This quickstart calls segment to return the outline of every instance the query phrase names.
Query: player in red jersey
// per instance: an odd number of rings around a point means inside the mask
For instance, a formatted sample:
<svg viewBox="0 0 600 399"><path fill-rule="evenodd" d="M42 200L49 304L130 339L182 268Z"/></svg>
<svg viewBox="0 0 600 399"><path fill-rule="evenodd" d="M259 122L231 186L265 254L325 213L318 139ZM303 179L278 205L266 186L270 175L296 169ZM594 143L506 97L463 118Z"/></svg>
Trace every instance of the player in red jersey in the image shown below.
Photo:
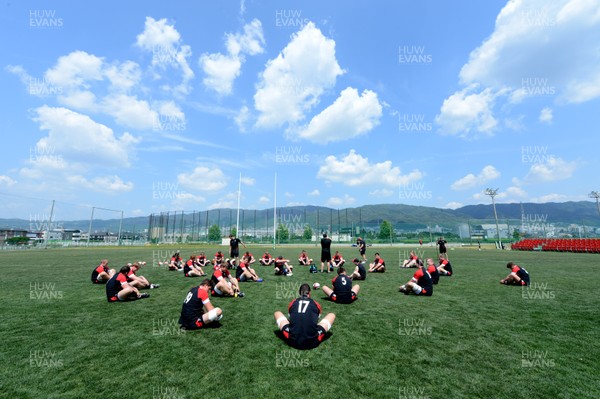
<svg viewBox="0 0 600 399"><path fill-rule="evenodd" d="M330 264L333 267L340 267L344 265L345 264L345 260L342 255L338 252L340 251L336 251L334 256L333 256L331 261Z"/></svg>
<svg viewBox="0 0 600 399"><path fill-rule="evenodd" d="M450 263L443 255L439 255L439 263L437 267L438 273L439 271L440 276L452 276L453 272L452 266Z"/></svg>
<svg viewBox="0 0 600 399"><path fill-rule="evenodd" d="M91 281L95 284L106 284L115 273L115 269L108 269L108 263L109 263L107 259L103 259L97 267L93 271L91 277Z"/></svg>
<svg viewBox="0 0 600 399"><path fill-rule="evenodd" d="M252 254L248 251L246 251L244 255L242 257L242 261L247 264L250 265L251 265L256 262L256 261Z"/></svg>
<svg viewBox="0 0 600 399"><path fill-rule="evenodd" d="M414 274L411 280L404 285L400 286L399 291L407 295L411 293L418 295L427 296L431 296L433 293L433 283L430 275L425 266L421 266Z"/></svg>
<svg viewBox="0 0 600 399"><path fill-rule="evenodd" d="M224 263L225 257L224 259L224 255L221 251L217 251L214 256L213 260L212 261L213 266L216 266L221 264Z"/></svg>
<svg viewBox="0 0 600 399"><path fill-rule="evenodd" d="M415 268L419 267L420 261L419 263L419 258L415 253L414 251L411 251L408 259L403 262L402 268Z"/></svg>
<svg viewBox="0 0 600 399"><path fill-rule="evenodd" d="M213 287L211 293L215 296L238 297L243 297L244 293L240 291L238 283L236 279L232 277L225 263L221 263L219 267L214 271L211 278L211 282Z"/></svg>
<svg viewBox="0 0 600 399"><path fill-rule="evenodd" d="M321 306L311 298L309 285L305 283L300 286L299 291L300 297L290 302L288 307L289 321L280 310L274 313L274 317L278 327L282 334L284 339L289 345L298 349L311 349L316 347L324 340L326 333L330 330L332 325L335 320L335 314L329 312L319 323L319 317L322 311Z"/></svg>
<svg viewBox="0 0 600 399"><path fill-rule="evenodd" d="M188 330L195 330L203 328L209 324L221 320L222 316L222 311L219 307L214 307L211 302L208 294L211 288L211 284L210 280L206 279L201 282L199 286L191 288L186 297L183 303L179 320L181 327Z"/></svg>
<svg viewBox="0 0 600 399"><path fill-rule="evenodd" d="M117 274L116 272L106 285L106 293L108 302L126 301L150 297L148 293L140 293L138 289L129 284L127 275L130 273L130 266L123 266Z"/></svg>
<svg viewBox="0 0 600 399"><path fill-rule="evenodd" d="M284 275L289 277L293 275L292 270L293 272L293 266L288 264L288 260L283 258L282 256L278 256L274 263L274 267L275 275Z"/></svg>
<svg viewBox="0 0 600 399"><path fill-rule="evenodd" d="M206 267L210 262L206 256L205 252L200 252L198 256L196 257L195 264L198 267L203 268L201 267Z"/></svg>
<svg viewBox="0 0 600 399"><path fill-rule="evenodd" d="M274 259L269 252L265 252L259 261L261 265L265 266L269 266L273 264L274 263Z"/></svg>
<svg viewBox="0 0 600 399"><path fill-rule="evenodd" d="M200 267L196 265L196 255L191 255L189 259L186 262L184 266L184 276L187 277L196 277L205 276L206 274Z"/></svg>
<svg viewBox="0 0 600 399"><path fill-rule="evenodd" d="M333 289L324 285L322 288L323 292L333 301L338 303L347 304L351 303L356 300L360 287L357 283L352 287L352 280L347 275L344 267L340 266L337 270L338 276L332 280L332 285Z"/></svg>
<svg viewBox="0 0 600 399"><path fill-rule="evenodd" d="M500 280L501 285L502 284L508 285L527 286L530 284L530 278L529 274L526 269L522 267L517 265L513 262L509 262L506 267L512 270L504 279Z"/></svg>
<svg viewBox="0 0 600 399"><path fill-rule="evenodd" d="M432 258L429 258L426 260L427 264L426 268L431 277L433 285L437 285L439 281L439 273L437 267L436 267Z"/></svg>
<svg viewBox="0 0 600 399"><path fill-rule="evenodd" d="M375 258L373 262L369 265L369 272L378 272L382 273L385 272L385 266L386 268L385 262L378 253L375 253Z"/></svg>
<svg viewBox="0 0 600 399"><path fill-rule="evenodd" d="M299 265L304 266L308 266L312 264L313 263L313 259L309 258L305 250L302 250L298 260L299 261Z"/></svg>
<svg viewBox="0 0 600 399"><path fill-rule="evenodd" d="M139 276L136 274L140 269L143 263L138 262L127 266L131 267L127 276L129 284L139 289L152 289L157 288L161 285L157 284L151 284L145 276Z"/></svg>
<svg viewBox="0 0 600 399"><path fill-rule="evenodd" d="M259 278L255 270L248 264L243 261L237 266L236 271L236 279L241 282L250 281L263 282L263 278Z"/></svg>
<svg viewBox="0 0 600 399"><path fill-rule="evenodd" d="M170 262L168 265L169 270L174 271L181 271L183 270L182 263L182 258L180 257L180 253L178 250L171 258Z"/></svg>

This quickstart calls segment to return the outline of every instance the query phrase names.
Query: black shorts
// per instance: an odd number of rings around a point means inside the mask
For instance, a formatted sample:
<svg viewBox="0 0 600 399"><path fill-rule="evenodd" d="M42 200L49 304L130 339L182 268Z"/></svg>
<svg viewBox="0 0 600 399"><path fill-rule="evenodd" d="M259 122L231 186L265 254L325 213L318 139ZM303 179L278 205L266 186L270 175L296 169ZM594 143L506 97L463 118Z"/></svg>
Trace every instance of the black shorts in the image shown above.
<svg viewBox="0 0 600 399"><path fill-rule="evenodd" d="M105 284L109 281L107 280L98 280L96 279L92 281L94 285L95 284Z"/></svg>
<svg viewBox="0 0 600 399"><path fill-rule="evenodd" d="M512 280L512 281L506 283L506 285L521 286L527 286L529 285L525 280L517 281Z"/></svg>
<svg viewBox="0 0 600 399"><path fill-rule="evenodd" d="M366 274L359 273L361 274L360 275L357 279L356 277L355 280L366 280Z"/></svg>
<svg viewBox="0 0 600 399"><path fill-rule="evenodd" d="M448 250L444 247L442 247L444 248L440 247L439 252L441 254L445 254L447 251Z"/></svg>
<svg viewBox="0 0 600 399"><path fill-rule="evenodd" d="M330 262L332 258L331 253L329 252L322 252L321 257L321 262Z"/></svg>
<svg viewBox="0 0 600 399"><path fill-rule="evenodd" d="M239 249L235 249L237 250L231 250L230 253L230 257L238 257L239 255Z"/></svg>
<svg viewBox="0 0 600 399"><path fill-rule="evenodd" d="M181 327L187 330L197 330L206 327L206 325L203 321L201 317L195 319L192 323L184 323L180 320Z"/></svg>
<svg viewBox="0 0 600 399"><path fill-rule="evenodd" d="M331 300L337 303L343 304L347 304L351 303L357 299L357 295L352 290L351 292L348 296L348 294L343 295L339 295L335 293L332 293L331 298Z"/></svg>
<svg viewBox="0 0 600 399"><path fill-rule="evenodd" d="M361 255L365 255L366 251L366 249L362 248L364 249L359 249L360 256Z"/></svg>
<svg viewBox="0 0 600 399"><path fill-rule="evenodd" d="M289 345L297 349L303 350L308 349L312 349L318 346L322 342L325 337L326 332L324 327L317 325L317 329L318 335L313 338L302 340L302 342L299 342L291 337L289 330L289 324L286 324L281 330L284 338Z"/></svg>

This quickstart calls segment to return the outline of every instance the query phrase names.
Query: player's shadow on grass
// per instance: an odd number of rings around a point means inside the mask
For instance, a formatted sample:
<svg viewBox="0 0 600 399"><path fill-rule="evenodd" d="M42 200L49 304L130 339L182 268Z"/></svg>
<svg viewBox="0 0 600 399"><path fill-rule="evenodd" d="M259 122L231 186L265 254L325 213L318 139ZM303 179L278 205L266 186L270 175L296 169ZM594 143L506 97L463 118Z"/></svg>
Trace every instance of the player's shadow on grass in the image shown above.
<svg viewBox="0 0 600 399"><path fill-rule="evenodd" d="M284 336L282 331L278 329L277 329L273 331L275 336L285 343L288 346L298 350L308 350L313 349L315 348L310 348L306 349L302 348L296 348L295 346L291 345L289 341L286 340ZM322 339L321 343L322 343L328 340L333 334L333 332L329 331L324 335L323 341Z"/></svg>
<svg viewBox="0 0 600 399"><path fill-rule="evenodd" d="M219 320L208 324L203 325L201 329L197 330L199 329L193 330L195 329L190 330L180 327L180 329L182 332L191 333L202 330L209 329L216 329L222 327L222 325Z"/></svg>

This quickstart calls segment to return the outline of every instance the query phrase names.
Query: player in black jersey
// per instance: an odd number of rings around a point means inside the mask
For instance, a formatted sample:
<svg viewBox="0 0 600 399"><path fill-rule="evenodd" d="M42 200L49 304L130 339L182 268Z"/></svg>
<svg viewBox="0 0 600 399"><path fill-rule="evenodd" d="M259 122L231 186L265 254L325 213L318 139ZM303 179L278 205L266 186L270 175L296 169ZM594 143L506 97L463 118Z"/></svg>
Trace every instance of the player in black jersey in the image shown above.
<svg viewBox="0 0 600 399"><path fill-rule="evenodd" d="M353 261L355 268L353 272L349 277L353 280L365 280L367 274L366 270L364 266L364 262L357 258L354 258Z"/></svg>
<svg viewBox="0 0 600 399"><path fill-rule="evenodd" d="M509 262L506 267L512 270L507 277L501 280L500 283L507 285L528 286L530 283L530 278L529 274L526 269L522 267L517 265L513 262Z"/></svg>
<svg viewBox="0 0 600 399"><path fill-rule="evenodd" d="M358 284L352 285L352 280L347 275L344 267L340 266L337 270L338 276L333 279L332 282L333 289L330 288L324 285L322 288L323 292L333 301L338 303L347 304L356 300L360 288Z"/></svg>
<svg viewBox="0 0 600 399"><path fill-rule="evenodd" d="M320 305L311 298L309 285L305 283L300 286L299 291L300 297L292 301L288 306L289 316L289 321L280 311L276 311L274 315L277 325L286 341L289 345L298 349L311 349L317 347L323 340L326 334L330 329L335 319L335 314L331 313L327 314L320 322L318 320L322 310Z"/></svg>
<svg viewBox="0 0 600 399"><path fill-rule="evenodd" d="M209 279L204 279L199 286L191 288L186 297L183 303L180 316L179 323L183 328L190 330L200 329L213 322L218 321L222 318L222 310L213 306L208 295L211 288L211 283Z"/></svg>

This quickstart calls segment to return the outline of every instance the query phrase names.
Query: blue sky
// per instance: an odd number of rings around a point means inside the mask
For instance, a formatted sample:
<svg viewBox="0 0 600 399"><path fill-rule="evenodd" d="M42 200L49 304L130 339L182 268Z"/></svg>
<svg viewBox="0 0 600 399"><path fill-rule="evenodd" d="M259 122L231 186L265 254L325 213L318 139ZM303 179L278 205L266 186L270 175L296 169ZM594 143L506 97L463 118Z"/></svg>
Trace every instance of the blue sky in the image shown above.
<svg viewBox="0 0 600 399"><path fill-rule="evenodd" d="M121 210L129 217L170 210L200 210L237 206L238 181L242 174L241 207L263 209L274 205L273 177L277 174L277 205L318 205L341 208L380 203L399 203L450 208L490 201L482 192L489 187L498 189L498 202L558 202L588 199L587 193L598 188L597 127L600 123L600 2L587 0L455 1L245 1L207 2L13 2L0 5L0 117L3 142L0 164L0 192L4 204L0 217L25 217L46 201L29 200L35 198Z"/></svg>

